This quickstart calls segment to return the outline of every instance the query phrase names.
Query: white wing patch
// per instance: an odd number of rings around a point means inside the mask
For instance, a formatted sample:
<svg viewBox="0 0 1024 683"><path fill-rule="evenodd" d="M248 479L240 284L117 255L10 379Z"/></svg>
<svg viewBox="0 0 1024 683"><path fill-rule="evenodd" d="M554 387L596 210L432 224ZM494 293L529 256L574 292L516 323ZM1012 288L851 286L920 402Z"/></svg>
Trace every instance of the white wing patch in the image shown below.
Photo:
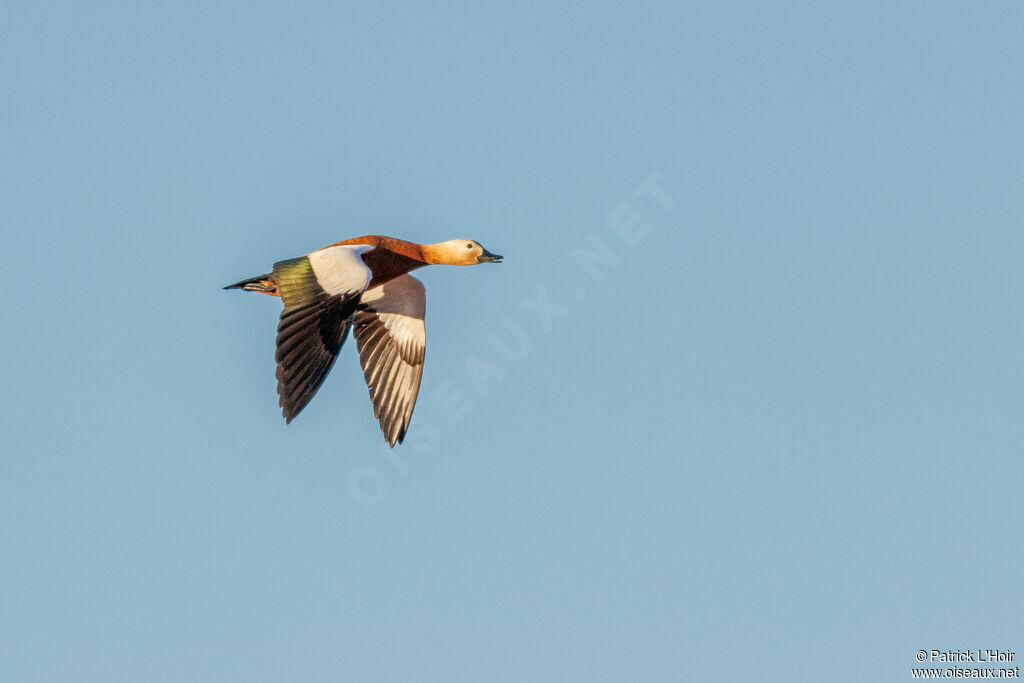
<svg viewBox="0 0 1024 683"><path fill-rule="evenodd" d="M365 290L373 274L362 259L361 254L374 248L370 245L339 245L321 249L311 253L307 256L320 286L327 294L334 295L349 296Z"/></svg>
<svg viewBox="0 0 1024 683"><path fill-rule="evenodd" d="M410 333L423 329L423 322L425 314L425 290L422 284L411 276L404 275L373 288L363 293L360 302L370 308L389 321L389 329L393 324L397 329L411 326Z"/></svg>

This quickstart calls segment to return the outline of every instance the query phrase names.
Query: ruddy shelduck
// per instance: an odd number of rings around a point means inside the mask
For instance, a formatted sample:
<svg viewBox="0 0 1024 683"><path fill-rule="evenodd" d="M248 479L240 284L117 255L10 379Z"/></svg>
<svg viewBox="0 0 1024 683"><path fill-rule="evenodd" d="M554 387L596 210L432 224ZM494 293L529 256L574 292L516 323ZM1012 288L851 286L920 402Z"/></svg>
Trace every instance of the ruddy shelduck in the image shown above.
<svg viewBox="0 0 1024 683"><path fill-rule="evenodd" d="M489 252L473 239L459 239L424 245L378 235L369 235L341 241L300 257L275 263L272 272L224 287L279 296L283 303L276 338L277 388L284 419L290 423L315 395L335 361L351 327L375 414L388 445L404 441L419 391L425 353L425 288L408 272L427 265L471 265L501 262L503 257Z"/></svg>

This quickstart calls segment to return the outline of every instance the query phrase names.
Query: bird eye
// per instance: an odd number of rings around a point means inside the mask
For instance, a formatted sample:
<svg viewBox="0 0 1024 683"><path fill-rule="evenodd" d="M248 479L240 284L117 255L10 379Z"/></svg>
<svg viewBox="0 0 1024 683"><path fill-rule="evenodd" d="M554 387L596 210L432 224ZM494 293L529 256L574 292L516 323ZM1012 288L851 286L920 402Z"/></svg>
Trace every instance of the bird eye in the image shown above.
<svg viewBox="0 0 1024 683"><path fill-rule="evenodd" d="M472 249L472 246L474 246L470 243L469 242L466 246L467 249Z"/></svg>

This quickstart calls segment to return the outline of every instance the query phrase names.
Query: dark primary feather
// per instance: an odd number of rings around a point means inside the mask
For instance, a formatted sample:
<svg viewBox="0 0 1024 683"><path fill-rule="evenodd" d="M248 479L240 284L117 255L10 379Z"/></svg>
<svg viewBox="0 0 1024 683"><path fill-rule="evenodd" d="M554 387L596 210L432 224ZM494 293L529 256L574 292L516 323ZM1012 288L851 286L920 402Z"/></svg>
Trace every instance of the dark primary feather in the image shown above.
<svg viewBox="0 0 1024 683"><path fill-rule="evenodd" d="M333 296L323 295L322 299L311 304L283 311L278 327L276 361L277 365L278 392L285 419L288 423L300 412L315 394L333 365L348 333L351 315L356 301Z"/></svg>

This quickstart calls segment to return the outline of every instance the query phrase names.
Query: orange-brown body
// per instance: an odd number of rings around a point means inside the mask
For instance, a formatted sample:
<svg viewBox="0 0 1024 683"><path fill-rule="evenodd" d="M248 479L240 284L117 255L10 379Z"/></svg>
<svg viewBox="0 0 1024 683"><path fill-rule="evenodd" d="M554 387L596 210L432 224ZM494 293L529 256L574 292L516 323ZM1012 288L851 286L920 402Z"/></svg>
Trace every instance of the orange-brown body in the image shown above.
<svg viewBox="0 0 1024 683"><path fill-rule="evenodd" d="M500 261L501 257L488 252L472 240L452 240L435 244L419 244L381 235L365 235L333 243L324 248L349 245L369 245L375 248L361 254L361 258L371 272L371 279L367 287L372 289L426 265L438 264L455 265L474 265L478 263ZM227 286L276 296L280 296L275 276L270 273Z"/></svg>
<svg viewBox="0 0 1024 683"><path fill-rule="evenodd" d="M429 246L417 244L394 238L377 235L367 235L338 242L329 246L360 244L374 245L374 249L363 254L362 258L372 272L372 279L367 288L373 288L432 262L424 252L429 252Z"/></svg>

